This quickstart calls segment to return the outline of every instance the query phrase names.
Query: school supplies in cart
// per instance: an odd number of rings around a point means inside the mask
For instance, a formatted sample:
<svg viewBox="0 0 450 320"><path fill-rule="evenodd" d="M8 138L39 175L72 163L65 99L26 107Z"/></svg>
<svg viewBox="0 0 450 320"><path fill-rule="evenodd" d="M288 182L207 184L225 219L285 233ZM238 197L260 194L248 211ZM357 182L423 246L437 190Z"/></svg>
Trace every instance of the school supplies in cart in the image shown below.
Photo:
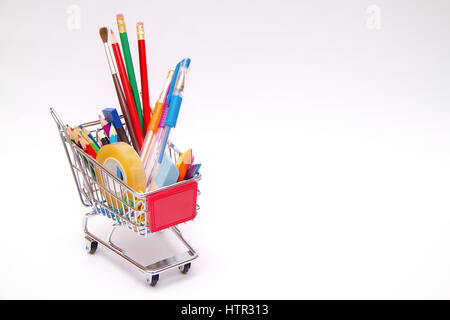
<svg viewBox="0 0 450 320"><path fill-rule="evenodd" d="M102 146L97 155L92 148L83 148L70 139L69 130L60 119L54 110L49 109L55 121L79 192L80 199L85 206L93 209L84 217L84 230L88 253L95 253L99 243L135 266L144 273L149 284L155 286L159 278L159 274L175 267L179 267L182 272L189 270L191 261L199 256L182 235L178 225L194 219L199 209L197 202L198 185L201 175L197 174L193 178L177 182L177 176L172 180L176 183L145 193L145 172L138 155L132 147L122 141ZM176 236L187 248L185 252L162 260L146 266L130 256L116 244L112 242L113 232L119 227L126 228L143 237L147 237L157 232L168 229L172 231ZM102 239L88 230L88 220L96 216L103 216L111 219L114 223L107 239ZM99 120L82 124L95 136L106 142L106 138ZM173 144L169 143L165 160L170 159L174 168L181 152ZM121 147L106 149L115 146L127 147L126 154ZM97 136L98 131L102 133Z"/></svg>
<svg viewBox="0 0 450 320"><path fill-rule="evenodd" d="M141 75L143 95L141 104L131 59L131 54L127 37L123 15L117 15L117 21L127 67L125 71L119 45L111 30L113 49L120 75L119 80L109 47L107 27L101 27L100 32L119 103L122 116L117 108L103 108L98 120L72 126L65 124L51 107L50 112L56 123L83 206L91 207L91 212L85 215L83 225L88 253L95 253L99 244L115 253L136 267L145 274L147 282L152 286L156 285L162 272L178 267L183 274L190 270L191 262L199 256L181 234L179 224L194 220L199 209L196 198L200 193L198 189L198 181L202 178L198 170L201 165L192 163L194 159L191 148L182 153L169 139L170 129L175 127L180 107L190 59L183 59L174 70L170 70L164 82L163 88L152 114L149 96L142 22L137 24L137 31L139 43L139 58ZM119 228L128 229L137 235L146 238L160 231L171 230L186 248L185 252L161 260L146 266L129 255L112 240L113 232ZM113 223L111 230L106 239L101 238L88 229L88 221L96 216L110 219Z"/></svg>

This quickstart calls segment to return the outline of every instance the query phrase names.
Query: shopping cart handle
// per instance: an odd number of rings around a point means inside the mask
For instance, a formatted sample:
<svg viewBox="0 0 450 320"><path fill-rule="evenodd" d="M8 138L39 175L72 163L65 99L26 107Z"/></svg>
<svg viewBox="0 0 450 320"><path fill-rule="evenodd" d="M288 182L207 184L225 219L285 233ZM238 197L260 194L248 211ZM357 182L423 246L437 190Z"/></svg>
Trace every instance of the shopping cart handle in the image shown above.
<svg viewBox="0 0 450 320"><path fill-rule="evenodd" d="M63 131L64 125L61 119L54 109L51 106L50 108L50 112L54 120L57 125L57 126L61 131L62 129Z"/></svg>

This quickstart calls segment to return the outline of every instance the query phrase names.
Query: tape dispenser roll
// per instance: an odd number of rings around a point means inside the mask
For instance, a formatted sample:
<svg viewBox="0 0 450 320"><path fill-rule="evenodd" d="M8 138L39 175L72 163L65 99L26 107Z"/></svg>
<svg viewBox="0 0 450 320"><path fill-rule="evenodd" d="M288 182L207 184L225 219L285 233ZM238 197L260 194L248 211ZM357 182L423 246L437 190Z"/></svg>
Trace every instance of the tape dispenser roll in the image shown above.
<svg viewBox="0 0 450 320"><path fill-rule="evenodd" d="M136 151L129 144L122 142L104 145L98 152L96 160L112 174L123 181L130 188L138 192L144 192L146 188L145 173L144 168ZM122 206L118 200L108 194L109 192L124 202L134 207L134 204L127 200L133 198L129 192L123 192L120 187L112 185L116 182L111 179L105 179L108 181L102 181L102 175L97 171L97 175L100 184L107 191L106 195L102 189L101 194L105 197L109 205L115 209L121 211Z"/></svg>

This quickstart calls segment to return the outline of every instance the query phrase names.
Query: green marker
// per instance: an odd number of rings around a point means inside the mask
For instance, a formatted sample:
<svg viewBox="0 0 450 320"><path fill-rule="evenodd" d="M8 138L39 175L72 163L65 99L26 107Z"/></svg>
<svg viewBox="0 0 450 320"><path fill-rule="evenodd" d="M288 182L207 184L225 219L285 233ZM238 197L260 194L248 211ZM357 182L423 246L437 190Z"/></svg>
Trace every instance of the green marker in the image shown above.
<svg viewBox="0 0 450 320"><path fill-rule="evenodd" d="M144 122L142 109L136 79L128 40L124 18L123 14L117 14L116 16L118 28L122 46L129 82L134 100L140 124L144 136L145 138L146 131L144 127Z"/></svg>

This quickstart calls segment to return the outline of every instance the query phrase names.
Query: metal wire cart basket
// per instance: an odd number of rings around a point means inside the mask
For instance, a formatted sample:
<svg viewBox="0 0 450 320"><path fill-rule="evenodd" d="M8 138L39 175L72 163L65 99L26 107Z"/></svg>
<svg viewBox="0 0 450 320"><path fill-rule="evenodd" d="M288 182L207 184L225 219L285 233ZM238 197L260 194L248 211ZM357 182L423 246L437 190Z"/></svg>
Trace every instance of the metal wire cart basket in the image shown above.
<svg viewBox="0 0 450 320"><path fill-rule="evenodd" d="M202 177L199 173L190 179L146 193L139 193L130 188L93 158L71 141L66 127L54 110L50 107L50 112L56 123L82 203L85 207L90 207L91 211L84 216L83 224L86 242L87 253L94 254L99 244L109 249L136 267L145 274L146 281L153 287L159 281L159 274L173 268L178 267L182 273L187 273L191 265L191 261L197 258L198 254L183 237L178 226L180 224L194 219L199 209L196 198L200 194L197 182ZM167 229L171 230L187 249L185 252L156 262L145 266L128 256L125 251L112 242L111 238L117 227L126 228L142 237L147 237L152 234ZM88 220L92 217L101 215L112 220L113 224L106 241L88 231ZM96 138L101 129L100 120L81 124ZM175 162L180 153L172 143L168 143L168 149L171 159Z"/></svg>

